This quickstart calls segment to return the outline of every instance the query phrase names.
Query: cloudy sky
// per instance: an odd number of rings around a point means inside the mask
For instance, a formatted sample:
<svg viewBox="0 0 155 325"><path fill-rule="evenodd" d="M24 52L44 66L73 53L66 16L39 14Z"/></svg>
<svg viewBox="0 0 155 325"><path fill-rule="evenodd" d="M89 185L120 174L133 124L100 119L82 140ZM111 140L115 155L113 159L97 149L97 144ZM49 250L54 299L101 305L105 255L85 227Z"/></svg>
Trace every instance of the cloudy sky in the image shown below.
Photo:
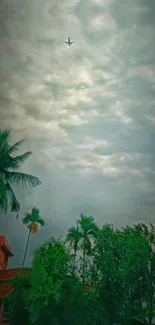
<svg viewBox="0 0 155 325"><path fill-rule="evenodd" d="M94 215L100 225L107 222L119 227L126 224L132 224L139 221L154 222L155 214L155 0L45 0L1 0L0 13L0 127L12 129L12 140L27 139L22 150L32 150L33 155L23 167L24 171L39 177L43 184L34 190L24 189L16 192L22 206L20 217L34 206L39 207L41 216L46 220L46 226L32 239L27 264L33 251L38 245L51 236L59 236L64 234L69 226L74 224L80 212L89 215ZM16 220L14 215L2 216L1 232L7 236L16 255L13 264L19 263L23 250L27 234L20 221ZM69 37L76 42L70 48L63 42Z"/></svg>

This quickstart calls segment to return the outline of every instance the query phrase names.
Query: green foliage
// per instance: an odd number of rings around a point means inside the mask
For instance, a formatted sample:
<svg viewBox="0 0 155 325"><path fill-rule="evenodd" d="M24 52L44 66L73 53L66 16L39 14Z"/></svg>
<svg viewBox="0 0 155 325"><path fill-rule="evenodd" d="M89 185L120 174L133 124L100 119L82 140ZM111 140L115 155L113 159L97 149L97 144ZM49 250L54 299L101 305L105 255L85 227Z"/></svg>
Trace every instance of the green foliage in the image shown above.
<svg viewBox="0 0 155 325"><path fill-rule="evenodd" d="M42 323L60 325L110 325L114 324L129 325L152 324L155 313L155 234L153 226L148 227L142 223L131 227L127 226L118 230L111 225L105 225L100 229L95 223L93 218L81 215L77 222L77 226L70 228L65 241L51 239L41 246L36 253L33 261L32 270L29 279L29 290L20 292L23 311L27 313L27 325L34 323L36 325L41 325ZM72 262L72 255L65 246L68 241L76 254L77 270L69 276L70 266ZM81 277L80 268L84 271L84 282Z"/></svg>
<svg viewBox="0 0 155 325"><path fill-rule="evenodd" d="M41 184L40 180L36 177L26 174L17 171L22 164L33 154L29 151L21 155L17 155L20 147L20 145L25 141L21 140L12 145L10 142L10 130L4 130L0 129L0 208L2 212L6 213L9 208L12 212L16 212L18 213L20 209L20 205L16 197L11 184L22 185L28 184L33 187L37 185Z"/></svg>
<svg viewBox="0 0 155 325"><path fill-rule="evenodd" d="M31 275L32 286L30 292L30 302L29 309L32 319L35 320L39 317L39 313L42 307L46 306L50 303L52 307L52 305L58 303L63 295L63 287L66 275L68 271L69 257L67 250L64 244L54 239L50 240L40 247L40 248L37 252L33 262L32 274Z"/></svg>
<svg viewBox="0 0 155 325"><path fill-rule="evenodd" d="M21 285L19 288L15 304L14 311L12 319L12 324L15 325L21 325L21 320L23 325L28 325L30 324L29 313L27 309L28 294L28 290L30 287L31 283L29 277L25 278L21 278ZM9 318L11 311L15 295L15 290L18 283L18 277L15 277L13 280L9 281L13 285L13 289L10 295L6 298L4 300L5 311L4 316L5 317Z"/></svg>

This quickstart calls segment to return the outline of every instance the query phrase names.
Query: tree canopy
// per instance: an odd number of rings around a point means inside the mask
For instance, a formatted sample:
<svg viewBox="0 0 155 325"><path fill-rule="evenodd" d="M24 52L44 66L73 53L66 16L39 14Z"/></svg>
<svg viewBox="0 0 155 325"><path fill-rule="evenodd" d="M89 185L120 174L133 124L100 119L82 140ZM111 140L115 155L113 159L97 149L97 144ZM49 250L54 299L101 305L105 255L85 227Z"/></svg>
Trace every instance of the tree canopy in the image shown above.
<svg viewBox="0 0 155 325"><path fill-rule="evenodd" d="M59 325L107 325L120 324L124 325L153 324L153 320L155 313L155 253L154 249L155 241L155 233L153 225L147 226L142 223L131 227L127 226L120 229L116 229L111 225L105 224L102 228L98 227L93 218L86 217L86 226L81 227L80 222L85 217L78 219L77 226L69 228L65 241L57 240L52 238L39 247L35 254L32 265L32 269L28 279L29 283L28 289L20 292L22 297L21 301L24 309L29 320L29 324L34 324L39 325L43 323ZM72 272L75 270L75 250L76 252L76 272ZM85 244L85 257L84 256L84 246ZM69 241L70 245L65 244ZM86 241L84 240L87 233Z"/></svg>

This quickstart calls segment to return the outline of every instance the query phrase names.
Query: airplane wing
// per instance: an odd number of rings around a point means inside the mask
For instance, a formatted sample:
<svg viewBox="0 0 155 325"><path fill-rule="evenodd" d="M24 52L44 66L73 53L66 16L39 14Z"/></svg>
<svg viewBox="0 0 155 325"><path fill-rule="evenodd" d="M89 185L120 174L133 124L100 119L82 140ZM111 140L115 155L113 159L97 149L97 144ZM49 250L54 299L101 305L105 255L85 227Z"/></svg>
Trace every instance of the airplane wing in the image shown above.
<svg viewBox="0 0 155 325"><path fill-rule="evenodd" d="M69 43L67 41L63 41L67 44Z"/></svg>

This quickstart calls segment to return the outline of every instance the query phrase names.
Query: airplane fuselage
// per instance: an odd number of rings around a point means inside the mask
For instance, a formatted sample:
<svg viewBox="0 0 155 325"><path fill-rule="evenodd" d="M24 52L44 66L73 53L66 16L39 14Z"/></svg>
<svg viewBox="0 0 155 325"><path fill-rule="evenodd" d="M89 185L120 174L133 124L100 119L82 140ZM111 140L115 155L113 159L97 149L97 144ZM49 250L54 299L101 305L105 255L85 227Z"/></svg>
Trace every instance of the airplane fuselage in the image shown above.
<svg viewBox="0 0 155 325"><path fill-rule="evenodd" d="M68 40L67 41L63 41L68 45L71 46L73 42L71 41L69 37L68 36Z"/></svg>
<svg viewBox="0 0 155 325"><path fill-rule="evenodd" d="M70 40L70 39L69 37L67 42L70 47L72 43Z"/></svg>

